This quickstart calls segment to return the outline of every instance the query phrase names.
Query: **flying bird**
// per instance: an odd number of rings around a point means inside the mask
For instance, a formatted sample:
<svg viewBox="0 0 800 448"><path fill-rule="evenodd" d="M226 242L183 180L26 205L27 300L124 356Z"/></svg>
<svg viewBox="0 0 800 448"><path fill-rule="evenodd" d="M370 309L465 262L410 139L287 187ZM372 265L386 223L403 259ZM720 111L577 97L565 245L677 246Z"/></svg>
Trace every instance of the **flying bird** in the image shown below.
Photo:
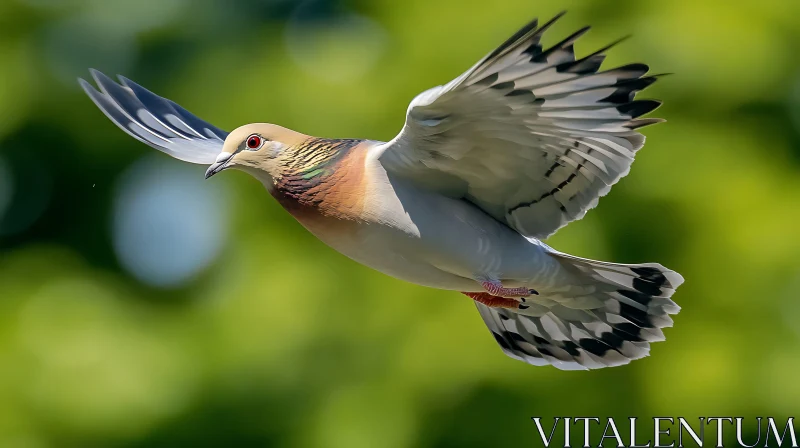
<svg viewBox="0 0 800 448"><path fill-rule="evenodd" d="M550 48L542 48L541 37L563 13L546 23L533 20L455 80L423 92L411 101L402 131L390 142L312 137L271 123L247 124L227 133L171 102L120 76L118 84L96 70L91 72L99 90L80 78L83 89L108 118L132 137L181 161L207 165L206 179L230 168L245 171L260 181L277 201L316 237L353 260L397 278L428 287L461 292L473 300L496 341L507 355L534 365L551 365L564 370L592 369L621 365L648 355L651 342L664 340L663 328L672 325L671 315L681 310L670 298L684 278L659 264L619 264L576 257L557 251L541 241L570 222L582 218L627 172L646 139L637 130L662 119L640 117L660 106L660 101L635 99L636 93L656 81L646 65L637 63L600 71L606 52L613 44L577 59L573 43L590 29L586 26Z"/></svg>

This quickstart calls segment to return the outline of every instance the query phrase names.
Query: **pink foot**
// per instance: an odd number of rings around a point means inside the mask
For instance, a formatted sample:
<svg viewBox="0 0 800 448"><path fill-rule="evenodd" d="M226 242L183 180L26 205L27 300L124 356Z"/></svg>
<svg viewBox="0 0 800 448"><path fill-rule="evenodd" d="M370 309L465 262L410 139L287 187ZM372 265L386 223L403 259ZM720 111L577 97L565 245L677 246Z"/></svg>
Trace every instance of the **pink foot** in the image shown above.
<svg viewBox="0 0 800 448"><path fill-rule="evenodd" d="M537 294L536 291L524 287L514 288L504 288L501 283L496 281L482 281L481 284L485 291L487 291L490 295L505 298L522 298L527 297L533 294Z"/></svg>
<svg viewBox="0 0 800 448"><path fill-rule="evenodd" d="M478 302L490 307L513 309L524 309L518 300L509 298L497 297L485 292L461 292L465 295Z"/></svg>

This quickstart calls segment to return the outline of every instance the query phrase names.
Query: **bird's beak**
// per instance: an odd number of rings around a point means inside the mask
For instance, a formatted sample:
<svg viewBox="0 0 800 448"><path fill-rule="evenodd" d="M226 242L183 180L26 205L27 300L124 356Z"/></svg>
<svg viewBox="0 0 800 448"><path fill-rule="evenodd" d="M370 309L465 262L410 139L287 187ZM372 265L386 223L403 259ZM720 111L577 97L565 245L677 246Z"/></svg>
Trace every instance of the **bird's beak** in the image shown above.
<svg viewBox="0 0 800 448"><path fill-rule="evenodd" d="M228 162L233 158L233 154L228 152L221 152L218 156L216 160L207 170L205 174L205 179L207 179L214 175L223 170L227 167Z"/></svg>

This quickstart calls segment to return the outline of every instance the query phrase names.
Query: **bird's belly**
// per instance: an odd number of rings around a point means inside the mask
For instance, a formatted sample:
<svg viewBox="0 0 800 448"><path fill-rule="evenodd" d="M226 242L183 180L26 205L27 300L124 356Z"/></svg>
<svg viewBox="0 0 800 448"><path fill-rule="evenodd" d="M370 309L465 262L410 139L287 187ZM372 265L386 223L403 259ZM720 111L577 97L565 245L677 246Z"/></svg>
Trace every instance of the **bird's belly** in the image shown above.
<svg viewBox="0 0 800 448"><path fill-rule="evenodd" d="M432 262L432 257L429 250L425 248L426 242L415 236L396 228L364 223L330 223L330 225L317 226L304 224L307 229L323 242L348 257L364 265L396 278L420 285L441 289L460 290L468 291L475 289L476 283L473 279L442 269Z"/></svg>
<svg viewBox="0 0 800 448"><path fill-rule="evenodd" d="M371 219L359 221L345 221L334 218L306 220L300 219L301 223L323 242L352 259L388 275L420 285L442 289L466 291L480 291L482 286L475 280L479 277L489 277L502 280L511 286L525 284L539 272L537 265L544 254L539 247L468 203L436 195L415 192L413 201L409 203L400 202L401 207L382 207ZM390 201L384 196L383 205L402 198L392 197Z"/></svg>

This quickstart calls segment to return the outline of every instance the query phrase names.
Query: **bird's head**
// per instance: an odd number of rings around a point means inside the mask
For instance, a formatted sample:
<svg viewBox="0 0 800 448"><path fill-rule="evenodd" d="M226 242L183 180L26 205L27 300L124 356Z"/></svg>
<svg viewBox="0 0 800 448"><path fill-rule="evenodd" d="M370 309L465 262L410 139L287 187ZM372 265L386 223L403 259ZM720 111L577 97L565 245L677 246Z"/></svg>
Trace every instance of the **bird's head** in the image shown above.
<svg viewBox="0 0 800 448"><path fill-rule="evenodd" d="M222 151L206 172L206 179L228 168L235 168L248 172L263 181L267 175L269 179L279 178L292 156L290 149L297 146L310 137L305 135L276 125L264 123L255 123L242 126L236 129L227 136Z"/></svg>

